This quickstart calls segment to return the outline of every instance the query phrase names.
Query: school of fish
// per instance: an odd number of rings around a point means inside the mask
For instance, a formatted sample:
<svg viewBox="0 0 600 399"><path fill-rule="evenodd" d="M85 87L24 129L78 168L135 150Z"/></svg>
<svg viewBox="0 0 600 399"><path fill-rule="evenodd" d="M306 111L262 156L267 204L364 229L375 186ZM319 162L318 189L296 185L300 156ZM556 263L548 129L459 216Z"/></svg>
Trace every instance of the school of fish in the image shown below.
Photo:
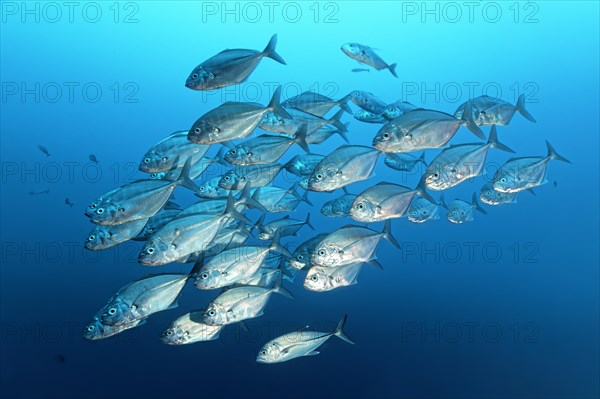
<svg viewBox="0 0 600 399"><path fill-rule="evenodd" d="M518 193L545 184L550 160L568 161L547 142L547 155L509 158L472 199L435 200L430 193L446 190L483 174L489 150L515 153L498 139L497 126L506 126L517 113L531 122L536 121L526 108L523 94L514 105L497 98L481 96L462 103L453 114L423 108L401 101L386 103L368 91L356 90L336 100L310 90L282 101L280 86L266 105L252 102L226 102L189 122L189 129L176 131L150 147L142 157L138 168L148 176L101 195L87 206L85 214L94 225L84 244L88 250L104 250L130 240L142 241L138 262L146 266L161 266L173 262L194 264L189 273L163 273L150 275L120 287L92 317L82 333L89 340L104 339L144 324L152 314L176 308L183 289L188 284L200 290L217 290L211 303L178 317L162 332L161 341L174 346L218 339L223 327L261 316L272 297L295 298L282 281L293 282L298 273L305 272L303 288L316 292L330 291L355 284L364 264L383 269L375 254L382 240L400 248L392 232L392 220L404 217L416 224L439 219L444 209L447 221L458 224L474 221L474 211L488 213L478 202L490 205L514 203ZM277 38L275 34L263 50L227 49L207 59L192 70L184 84L190 90L213 90L245 82L265 57L285 66L285 60L276 52ZM276 363L320 353L316 350L332 336L354 345L344 331L347 317L343 316L334 331L312 331L308 326L272 339L257 352L257 363ZM323 204L320 213L331 218L352 218L354 222L332 231L317 231L310 222L310 212L299 218L290 216L301 204L312 208L308 193L330 193L337 190L341 193ZM421 163L426 170L415 188L406 187L393 181L377 181L361 192L349 193L352 184L372 178L379 158L391 170L408 173ZM378 71L386 69L397 79L397 64L387 64L371 47L349 42L340 47L345 55ZM347 114L362 122L382 125L370 145L351 144L347 123L341 121ZM199 197L196 203L181 208L172 195L180 187ZM312 150L336 134L346 143L321 155ZM448 145L462 126L478 138L475 143ZM307 238L291 252L281 241L302 232ZM295 181L283 187L273 182L282 174ZM284 162L279 162L294 146L301 152ZM425 152L442 150L427 164ZM373 222L384 222L380 230L368 225ZM217 167L223 173L208 177ZM49 157L48 149L40 145L40 150ZM354 112L349 106L350 102L359 108ZM481 128L486 126L490 126L487 136ZM258 128L269 133L254 134ZM352 72L370 71L359 67Z"/></svg>

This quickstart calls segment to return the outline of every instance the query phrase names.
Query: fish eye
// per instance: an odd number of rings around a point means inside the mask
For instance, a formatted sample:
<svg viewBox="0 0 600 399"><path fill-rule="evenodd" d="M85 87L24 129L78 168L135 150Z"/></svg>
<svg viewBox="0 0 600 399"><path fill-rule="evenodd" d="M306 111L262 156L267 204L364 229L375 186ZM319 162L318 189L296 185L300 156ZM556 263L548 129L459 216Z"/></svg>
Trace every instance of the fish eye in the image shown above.
<svg viewBox="0 0 600 399"><path fill-rule="evenodd" d="M267 353L267 352L264 348L261 352L262 355L266 355Z"/></svg>
<svg viewBox="0 0 600 399"><path fill-rule="evenodd" d="M118 209L119 212L124 212L125 210L126 209L121 207L119 208Z"/></svg>
<svg viewBox="0 0 600 399"><path fill-rule="evenodd" d="M115 308L111 308L110 310L109 308L108 314L110 315L114 315L116 313L116 309Z"/></svg>
<svg viewBox="0 0 600 399"><path fill-rule="evenodd" d="M210 310L208 313L209 316L215 316L216 312L214 310Z"/></svg>
<svg viewBox="0 0 600 399"><path fill-rule="evenodd" d="M204 185L203 187L202 185L200 188L199 186L199 191L204 191L205 189Z"/></svg>
<svg viewBox="0 0 600 399"><path fill-rule="evenodd" d="M357 206L357 208L362 210L364 208L364 204L363 203L359 203Z"/></svg>
<svg viewBox="0 0 600 399"><path fill-rule="evenodd" d="M208 272L207 274L206 272L202 274L201 277L203 279L207 279L208 277Z"/></svg>
<svg viewBox="0 0 600 399"><path fill-rule="evenodd" d="M225 176L224 178L226 181L230 180L230 177L229 176Z"/></svg>
<svg viewBox="0 0 600 399"><path fill-rule="evenodd" d="M94 207L95 209L97 205L94 203L90 205L90 208L94 209Z"/></svg>
<svg viewBox="0 0 600 399"><path fill-rule="evenodd" d="M235 150L231 150L230 153L232 154L236 154L237 151Z"/></svg>
<svg viewBox="0 0 600 399"><path fill-rule="evenodd" d="M154 252L154 248L150 247L145 251L149 254L153 254Z"/></svg>
<svg viewBox="0 0 600 399"><path fill-rule="evenodd" d="M317 253L321 256L324 256L325 255L325 251L323 250L321 250Z"/></svg>
<svg viewBox="0 0 600 399"><path fill-rule="evenodd" d="M313 275L311 278L311 280L316 282L318 279L317 275Z"/></svg>
<svg viewBox="0 0 600 399"><path fill-rule="evenodd" d="M248 152L247 154L248 156L252 156L254 154L252 152Z"/></svg>
<svg viewBox="0 0 600 399"><path fill-rule="evenodd" d="M322 179L323 175L321 174L317 174L316 177L318 179Z"/></svg>
<svg viewBox="0 0 600 399"><path fill-rule="evenodd" d="M490 196L488 195L491 195L491 191L488 191L487 190L486 195Z"/></svg>
<svg viewBox="0 0 600 399"><path fill-rule="evenodd" d="M194 79L198 78L198 74L196 73L192 75L193 80Z"/></svg>
<svg viewBox="0 0 600 399"><path fill-rule="evenodd" d="M304 256L302 255L298 255L297 258L297 260L301 261L302 259L303 261Z"/></svg>
<svg viewBox="0 0 600 399"><path fill-rule="evenodd" d="M94 235L90 235L88 238L88 241L92 241L96 238L95 237Z"/></svg>
<svg viewBox="0 0 600 399"><path fill-rule="evenodd" d="M215 133L219 133L220 131L220 129L216 127L215 126L214 131Z"/></svg>
<svg viewBox="0 0 600 399"><path fill-rule="evenodd" d="M499 180L503 183L504 183L508 180L506 178L502 178Z"/></svg>
<svg viewBox="0 0 600 399"><path fill-rule="evenodd" d="M156 171L155 173L154 171L150 176L152 177L150 178L155 178L157 175Z"/></svg>
<svg viewBox="0 0 600 399"><path fill-rule="evenodd" d="M94 326L91 326L91 325L87 327L87 331L90 332L92 332L94 330Z"/></svg>
<svg viewBox="0 0 600 399"><path fill-rule="evenodd" d="M438 173L434 173L433 175L435 178L439 177L439 174Z"/></svg>
<svg viewBox="0 0 600 399"><path fill-rule="evenodd" d="M168 157L164 156L166 157L162 157L162 161L165 162L168 160Z"/></svg>
<svg viewBox="0 0 600 399"><path fill-rule="evenodd" d="M200 133L201 129L198 127L194 129L195 133Z"/></svg>
<svg viewBox="0 0 600 399"><path fill-rule="evenodd" d="M390 137L389 133L384 133L383 136L384 139L388 139Z"/></svg>
<svg viewBox="0 0 600 399"><path fill-rule="evenodd" d="M104 210L103 208L99 208L99 210L98 208L96 212L99 214L101 214L105 211Z"/></svg>
<svg viewBox="0 0 600 399"><path fill-rule="evenodd" d="M170 330L168 330L166 333L167 336L170 336L174 333Z"/></svg>

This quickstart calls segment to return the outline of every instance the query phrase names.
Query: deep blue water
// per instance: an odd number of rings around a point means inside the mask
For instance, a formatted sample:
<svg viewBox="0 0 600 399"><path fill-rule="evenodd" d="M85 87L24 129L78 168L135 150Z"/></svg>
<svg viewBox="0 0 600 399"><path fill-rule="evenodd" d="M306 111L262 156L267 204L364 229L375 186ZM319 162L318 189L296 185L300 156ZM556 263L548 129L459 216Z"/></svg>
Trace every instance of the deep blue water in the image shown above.
<svg viewBox="0 0 600 399"><path fill-rule="evenodd" d="M1 187L0 396L4 398L211 397L462 397L521 397L590 398L599 396L599 97L599 10L596 2L482 2L470 9L464 3L378 2L282 2L266 3L177 2L77 3L3 2L1 31ZM393 221L393 232L402 245L400 252L384 241L376 252L384 271L365 266L356 285L323 294L305 291L300 276L290 288L296 300L273 296L263 316L248 323L248 332L236 326L225 328L220 340L179 347L166 346L157 338L173 319L188 311L205 306L215 294L186 287L178 309L157 314L144 326L103 341L89 342L81 337L82 327L118 287L152 272L187 271L191 265L172 264L153 269L136 264L140 243L128 243L100 253L86 251L82 244L92 226L82 213L86 205L99 195L140 176L136 165L148 147L173 131L188 129L197 117L227 100L267 102L274 86L283 84L285 97L311 89L338 99L356 88L371 91L388 103L399 99L451 113L469 97L487 94L513 102L523 92L537 124L516 115L510 125L498 128L501 140L522 155L546 155L545 139L573 163L551 162L547 184L536 190L537 195L519 194L518 204L487 208L488 215L477 214L474 222L455 226L442 219L418 226L402 219ZM265 58L245 84L213 92L195 92L184 87L185 78L198 63L226 48L263 49L273 32L279 35L278 49L287 67ZM331 339L318 355L275 365L259 365L254 359L261 346L273 337L306 324L331 330L343 314L349 314L346 332L358 345ZM349 40L370 45L388 62L397 62L398 80L387 71L352 73L359 66L338 49ZM386 168L380 160L373 178L349 187L355 193L383 179L414 187L419 173L405 174ZM329 231L350 222L346 219L330 220L319 213L320 205L337 194L312 193L312 217L316 230ZM352 143L369 144L378 129L347 116ZM447 191L446 199L468 198L485 182L483 176ZM344 144L337 136L312 150L324 154ZM491 170L510 156L492 149L489 159ZM452 143L472 142L475 138L463 127ZM178 187L177 202L191 203L192 194ZM312 231L302 229L299 237L286 241L292 246L308 238ZM292 215L302 219L310 208L304 203ZM50 158L37 150L38 143L50 149ZM87 159L91 152L101 160L97 167ZM30 196L27 192L48 190L48 195ZM65 196L76 205L64 205Z"/></svg>

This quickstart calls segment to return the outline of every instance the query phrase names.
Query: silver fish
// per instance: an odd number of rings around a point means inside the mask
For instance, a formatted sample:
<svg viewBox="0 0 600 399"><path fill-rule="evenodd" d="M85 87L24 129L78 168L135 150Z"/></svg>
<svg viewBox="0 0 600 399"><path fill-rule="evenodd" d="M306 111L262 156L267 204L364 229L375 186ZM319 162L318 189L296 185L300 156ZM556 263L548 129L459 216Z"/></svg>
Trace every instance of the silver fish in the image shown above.
<svg viewBox="0 0 600 399"><path fill-rule="evenodd" d="M192 253L203 250L208 246L223 227L227 219L234 218L245 221L250 221L235 209L235 205L232 196L229 196L226 210L222 215L206 214L193 214L174 219L161 228L148 239L139 255L138 260L142 265L153 266L161 265L175 261Z"/></svg>
<svg viewBox="0 0 600 399"><path fill-rule="evenodd" d="M310 221L310 213L308 213L305 221L293 219L288 215L280 219L264 224L265 215L264 213L255 225L259 232L257 238L260 240L269 240L277 236L284 236L297 235L297 232L305 225L312 229L313 231L315 230Z"/></svg>
<svg viewBox="0 0 600 399"><path fill-rule="evenodd" d="M461 126L465 125L476 135L482 139L486 139L482 131L471 119L464 121L442 112L432 110L418 109L409 112L385 124L379 131L373 140L372 145L376 148L386 153L409 152L432 148L439 148L445 146L448 141L453 137Z"/></svg>
<svg viewBox="0 0 600 399"><path fill-rule="evenodd" d="M193 162L189 174L190 179L194 180L198 178L212 166L215 162L219 162L218 160L209 158L201 158ZM160 172L152 172L149 177L151 179L158 179L169 180L173 181L179 179L177 178L181 175L182 169L178 167L174 167L168 171ZM196 157L191 158L196 160Z"/></svg>
<svg viewBox="0 0 600 399"><path fill-rule="evenodd" d="M425 152L423 152L420 157L416 157L412 155L408 154L404 154L388 153L384 159L384 164L390 168L395 170L402 171L410 172L414 169L417 164L421 163L426 166L425 157Z"/></svg>
<svg viewBox="0 0 600 399"><path fill-rule="evenodd" d="M187 138L187 131L176 132L159 142L149 149L143 157L139 164L139 170L146 173L156 173L168 171L174 168L182 168L185 162L188 158L192 157L192 165L203 158L209 149L210 145L203 145L191 143Z"/></svg>
<svg viewBox="0 0 600 399"><path fill-rule="evenodd" d="M343 131L337 128L330 125L326 125L312 132L309 132L305 141L309 144L320 144L329 138L334 134L338 134L345 142L349 142L348 138L346 134L348 123L345 123Z"/></svg>
<svg viewBox="0 0 600 399"><path fill-rule="evenodd" d="M354 113L354 118L362 122L368 123L381 124L387 123L389 121L381 114L376 114L362 109Z"/></svg>
<svg viewBox="0 0 600 399"><path fill-rule="evenodd" d="M356 105L365 110L377 115L381 115L385 111L386 103L381 100L371 93L366 91L356 90L351 93L351 99Z"/></svg>
<svg viewBox="0 0 600 399"><path fill-rule="evenodd" d="M482 171L490 148L496 148L508 152L514 153L513 150L498 141L495 124L493 125L487 143L478 143L462 144L451 146L445 149L433 159L427 168L424 176L425 184L427 188L438 191L447 189L456 186L462 182L479 175Z"/></svg>
<svg viewBox="0 0 600 399"><path fill-rule="evenodd" d="M447 211L447 219L451 222L456 224L460 224L474 220L473 211L476 210L484 214L487 214L487 211L480 206L478 202L476 193L473 193L472 200L471 204L462 200L458 199L453 200L448 206Z"/></svg>
<svg viewBox="0 0 600 399"><path fill-rule="evenodd" d="M127 324L116 326L105 325L101 323L99 316L95 316L92 321L85 326L83 332L83 336L87 339L91 340L95 340L104 339L115 335L132 328L145 324L147 320L145 319L140 319Z"/></svg>
<svg viewBox="0 0 600 399"><path fill-rule="evenodd" d="M495 190L492 183L487 183L481 188L479 197L482 203L489 205L498 205L516 203L517 201L516 196L517 198L518 193L505 193L499 192Z"/></svg>
<svg viewBox="0 0 600 399"><path fill-rule="evenodd" d="M215 199L203 199L196 203L191 205L182 211L178 216L180 217L193 214L214 214L218 215L223 213L226 211L227 199L222 199L219 198ZM261 204L253 198L250 188L245 188L240 194L239 198L234 201L234 206L237 211L240 212L247 208L257 208L261 210L264 210Z"/></svg>
<svg viewBox="0 0 600 399"><path fill-rule="evenodd" d="M379 241L383 238L392 243L395 247L399 248L399 244L393 236L391 229L391 219L385 221L383 231L377 232L368 228L354 225L347 225L329 234L317 245L316 249L311 258L311 264L314 266L335 267L358 262L373 262L375 259L374 253Z"/></svg>
<svg viewBox="0 0 600 399"><path fill-rule="evenodd" d="M353 285L357 283L357 278L362 266L362 263L352 263L350 264L337 267L325 267L315 266L310 268L307 273L304 283L304 287L310 291L321 292L330 291L342 287Z"/></svg>
<svg viewBox="0 0 600 399"><path fill-rule="evenodd" d="M415 197L411 203L409 208L406 213L410 222L417 223L423 223L430 220L435 220L439 219L439 207L447 208L447 207L443 199L443 194L438 203L437 203L421 197Z"/></svg>
<svg viewBox="0 0 600 399"><path fill-rule="evenodd" d="M186 274L163 274L146 277L124 286L114 295L100 312L100 322L105 325L116 326L132 323L136 321L147 317L157 312L177 307L177 300L189 276Z"/></svg>
<svg viewBox="0 0 600 399"><path fill-rule="evenodd" d="M334 107L338 106L346 112L351 113L350 108L346 105L351 96L348 95L336 101L324 95L311 91L307 91L296 96L289 98L282 103L283 106L287 108L294 108L319 117L322 117L330 111Z"/></svg>
<svg viewBox="0 0 600 399"><path fill-rule="evenodd" d="M310 175L316 166L325 156L323 155L307 153L307 154L296 155L289 161L284 166L287 171L295 175L300 176L306 176Z"/></svg>
<svg viewBox="0 0 600 399"><path fill-rule="evenodd" d="M521 93L515 106L498 98L487 96L483 96L477 97L462 104L458 107L454 114L455 118L466 119L465 112L465 107L467 103L472 103L472 111L471 116L475 123L480 126L491 125L508 125L517 111L528 120L532 122L536 122L535 118L525 109L525 95Z"/></svg>
<svg viewBox="0 0 600 399"><path fill-rule="evenodd" d="M266 343L257 355L256 361L260 363L278 363L288 361L300 357L317 355L321 353L316 350L331 337L335 336L351 344L355 344L343 331L348 316L344 316L338 325L334 332L328 333L307 330L307 326L295 332L289 333L276 338Z"/></svg>
<svg viewBox="0 0 600 399"><path fill-rule="evenodd" d="M344 114L344 110L338 111L334 116L329 119L325 119L297 109L291 108L286 110L289 116L285 116L272 112L266 113L258 126L262 129L271 132L290 135L295 135L303 124L306 124L308 135L317 130L325 126L330 126L343 132L347 131L346 126L341 122L341 118Z"/></svg>
<svg viewBox="0 0 600 399"><path fill-rule="evenodd" d="M268 247L252 245L241 246L221 252L204 264L196 276L195 283L196 288L205 290L209 290L221 288L236 284L243 279L247 279L254 275L264 263L265 259L270 252L276 252L288 255L290 253L279 244L279 239L277 236Z"/></svg>
<svg viewBox="0 0 600 399"><path fill-rule="evenodd" d="M218 183L219 187L229 190L238 190L243 188L247 185L252 188L265 186L270 184L284 167L280 164L267 164L265 165L237 166L227 172L221 178Z"/></svg>
<svg viewBox="0 0 600 399"><path fill-rule="evenodd" d="M371 147L355 145L345 145L338 148L323 159L316 167L309 179L309 189L315 191L332 191L358 181L364 180L370 177L380 154L380 151Z"/></svg>
<svg viewBox="0 0 600 399"><path fill-rule="evenodd" d="M182 263L198 262L200 260L211 258L226 250L243 245L251 235L245 224L241 222L236 226L225 222L222 228L208 245L199 250L177 260L175 261Z"/></svg>
<svg viewBox="0 0 600 399"><path fill-rule="evenodd" d="M311 206L313 205L308 198L308 194L307 192L302 196L299 195L296 190L299 183L295 183L290 189L285 189L273 186L265 186L254 189L252 196L261 206L263 211L268 213L289 212L295 210L302 201Z"/></svg>
<svg viewBox="0 0 600 399"><path fill-rule="evenodd" d="M302 149L308 153L310 152L306 139L307 132L306 125L302 125L299 131L294 138L289 138L281 136L267 135L262 135L248 140L236 146L225 154L224 159L231 164L243 166L276 163L293 144L298 144Z"/></svg>
<svg viewBox="0 0 600 399"><path fill-rule="evenodd" d="M552 160L557 160L569 163L571 162L557 153L548 141L546 141L548 153L546 157L528 157L514 158L510 159L496 171L493 180L493 184L494 190L503 193L514 193L539 186L547 183L546 176L549 163Z"/></svg>
<svg viewBox="0 0 600 399"><path fill-rule="evenodd" d="M355 43L347 43L340 47L343 53L351 58L359 62L370 66L378 70L388 69L394 77L399 78L395 70L397 65L396 63L389 65L379 56L378 56L373 49L368 46Z"/></svg>
<svg viewBox="0 0 600 399"><path fill-rule="evenodd" d="M139 234L146 225L149 219L147 218L124 223L119 225L104 226L102 225L95 225L88 237L84 245L86 249L93 250L100 250L107 249L134 238Z"/></svg>
<svg viewBox="0 0 600 399"><path fill-rule="evenodd" d="M255 130L265 114L271 111L276 115L291 119L291 115L284 109L280 106L279 99L281 91L281 86L276 89L270 102L266 107L256 103L232 102L227 102L212 110L200 117L193 125L188 133L188 140L193 143L202 144L209 144L220 143L232 140L245 138Z"/></svg>
<svg viewBox="0 0 600 399"><path fill-rule="evenodd" d="M156 214L166 203L174 190L178 185L182 185L194 191L198 190L195 184L189 177L190 164L191 160L188 159L182 171L181 176L178 180L174 181L160 180L142 180L130 183L110 193L110 195L105 195L95 208L95 211L87 214L95 224L114 225L140 219L146 219Z"/></svg>
<svg viewBox="0 0 600 399"><path fill-rule="evenodd" d="M388 104L382 114L385 119L390 120L394 119L406 113L414 110L418 108L418 107L409 102L399 101L391 104Z"/></svg>
<svg viewBox="0 0 600 399"><path fill-rule="evenodd" d="M381 182L376 185L365 190L356 197L350 210L350 216L355 220L363 222L373 222L402 217L405 213L414 197L417 195L428 199L434 201L426 192L422 182L414 189L391 183L385 182Z"/></svg>
<svg viewBox="0 0 600 399"><path fill-rule="evenodd" d="M148 219L146 224L137 236L132 239L139 241L144 241L146 240L159 229L178 216L181 211L180 209L163 209L155 215Z"/></svg>
<svg viewBox="0 0 600 399"><path fill-rule="evenodd" d="M321 212L322 214L328 217L344 217L349 216L352 205L357 195L351 194L345 194L341 196L327 202L322 205Z"/></svg>
<svg viewBox="0 0 600 399"><path fill-rule="evenodd" d="M223 176L219 176L212 178L199 185L195 195L201 198L212 199L224 199L228 197L230 193L237 194L237 191L232 191L228 189L221 187L219 184Z"/></svg>
<svg viewBox="0 0 600 399"><path fill-rule="evenodd" d="M223 326L213 326L205 324L200 321L202 316L203 311L193 311L178 318L172 323L170 327L161 334L161 341L166 344L171 345L182 345L205 341L215 340L218 339Z"/></svg>
<svg viewBox="0 0 600 399"><path fill-rule="evenodd" d="M211 325L226 325L261 316L271 294L276 293L293 299L293 297L286 289L281 286L281 279L279 279L273 288L268 288L256 286L244 286L229 289L223 292L209 304L202 317L202 322Z"/></svg>
<svg viewBox="0 0 600 399"><path fill-rule="evenodd" d="M255 50L241 49L228 49L223 51L203 62L199 65L191 72L186 81L185 86L193 90L212 90L238 84L244 82L254 70L260 61L265 57L270 58L284 65L286 64L279 54L276 53L275 49L278 35L274 34L265 49L261 52Z"/></svg>
<svg viewBox="0 0 600 399"><path fill-rule="evenodd" d="M298 246L292 255L292 257L288 259L288 264L293 268L297 270L301 270L306 269L311 266L311 260L312 256L320 242L329 234L326 233L321 233L307 240Z"/></svg>

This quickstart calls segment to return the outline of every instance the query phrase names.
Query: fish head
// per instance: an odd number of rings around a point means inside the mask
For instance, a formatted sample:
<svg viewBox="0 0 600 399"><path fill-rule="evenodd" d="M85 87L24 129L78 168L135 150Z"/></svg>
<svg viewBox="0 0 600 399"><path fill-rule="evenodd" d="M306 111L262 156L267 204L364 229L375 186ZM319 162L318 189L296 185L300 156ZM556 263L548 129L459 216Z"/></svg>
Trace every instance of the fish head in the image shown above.
<svg viewBox="0 0 600 399"><path fill-rule="evenodd" d="M96 340L102 338L104 334L105 327L100 321L99 317L94 317L94 319L83 328L83 334L84 338L91 340Z"/></svg>
<svg viewBox="0 0 600 399"><path fill-rule="evenodd" d="M138 168L141 171L147 173L164 171L164 170L169 168L168 159L168 155L163 155L159 154L154 151L149 151L151 152L146 153L140 162Z"/></svg>
<svg viewBox="0 0 600 399"><path fill-rule="evenodd" d="M227 322L227 311L217 304L213 302L209 304L209 305L202 315L202 322L209 325L213 326L220 325L225 325Z"/></svg>
<svg viewBox="0 0 600 399"><path fill-rule="evenodd" d="M125 212L125 209L117 204L109 201L104 201L100 203L90 215L92 222L99 224L105 224L110 221L114 222L121 218L119 216Z"/></svg>
<svg viewBox="0 0 600 399"><path fill-rule="evenodd" d="M308 270L306 277L304 281L304 286L307 290L314 291L326 291L329 285L330 278L327 274L323 272L321 268L317 267L314 267Z"/></svg>
<svg viewBox="0 0 600 399"><path fill-rule="evenodd" d="M394 119L402 115L403 113L398 105L392 104L394 105L388 105L385 109L383 113L384 117L388 118L389 119Z"/></svg>
<svg viewBox="0 0 600 399"><path fill-rule="evenodd" d="M112 235L106 226L96 225L90 233L84 245L86 249L93 250L98 250L106 248L107 245L111 243L110 239Z"/></svg>
<svg viewBox="0 0 600 399"><path fill-rule="evenodd" d="M409 133L402 132L394 123L390 122L381 128L374 138L372 142L372 146L380 150L385 152L385 150L391 147L398 148L404 148L404 146L412 140L412 135Z"/></svg>
<svg viewBox="0 0 600 399"><path fill-rule="evenodd" d="M215 79L215 75L211 72L207 70L203 67L196 67L190 74L186 80L185 86L193 90L201 90L205 89L206 85Z"/></svg>
<svg viewBox="0 0 600 399"><path fill-rule="evenodd" d="M466 207L462 206L462 204L457 204L459 205L451 206L449 207L447 217L449 221L453 223L460 224L464 223L468 218L467 210Z"/></svg>
<svg viewBox="0 0 600 399"><path fill-rule="evenodd" d="M226 174L222 176L218 183L218 187L227 190L231 190L237 187L245 182L246 178L242 176L238 175L238 173L234 170L229 170Z"/></svg>
<svg viewBox="0 0 600 399"><path fill-rule="evenodd" d="M447 170L447 169L444 165L434 164L432 163L427 169L424 176L425 182L426 187L433 190L443 190L451 187L454 182L452 171Z"/></svg>
<svg viewBox="0 0 600 399"><path fill-rule="evenodd" d="M352 218L358 221L367 222L373 221L377 217L380 210L379 206L373 202L369 198L362 196L358 196L354 201L351 208L349 213Z"/></svg>
<svg viewBox="0 0 600 399"><path fill-rule="evenodd" d="M323 242L320 243L311 257L311 264L319 266L326 266L331 267L340 264L342 259L343 251L338 245L333 242Z"/></svg>
<svg viewBox="0 0 600 399"><path fill-rule="evenodd" d="M330 201L324 204L321 209L321 213L326 216L331 217L334 215L333 208L333 203L334 202Z"/></svg>
<svg viewBox="0 0 600 399"><path fill-rule="evenodd" d="M509 193L516 192L517 185L514 176L509 172L502 169L499 169L496 173L493 180L493 189L501 193Z"/></svg>
<svg viewBox="0 0 600 399"><path fill-rule="evenodd" d="M493 184L487 184L482 187L479 198L482 202L489 205L496 205L500 203L500 193L494 190Z"/></svg>
<svg viewBox="0 0 600 399"><path fill-rule="evenodd" d="M282 350L276 342L269 342L260 350L257 356L256 361L259 363L277 363L282 356Z"/></svg>
<svg viewBox="0 0 600 399"><path fill-rule="evenodd" d="M200 118L195 122L191 128L188 133L188 140L192 142L192 143L209 145L210 144L217 143L223 141L221 137L221 129L217 125L210 122L202 118Z"/></svg>
<svg viewBox="0 0 600 399"><path fill-rule="evenodd" d="M117 296L117 297L107 304L100 318L100 323L111 326L114 325L121 325L127 323L130 315L130 307L125 303ZM134 305L130 306L134 308Z"/></svg>
<svg viewBox="0 0 600 399"><path fill-rule="evenodd" d="M242 146L237 146L239 147L234 148L227 152L224 156L224 160L232 164L239 165L247 165L254 164L255 162L254 156L253 152L247 149Z"/></svg>
<svg viewBox="0 0 600 399"><path fill-rule="evenodd" d="M364 91L356 90L350 93L350 97L351 101L355 103L357 105L362 106L360 107L367 105L368 101L368 96Z"/></svg>
<svg viewBox="0 0 600 399"><path fill-rule="evenodd" d="M200 270L197 275L195 279L195 284L196 288L206 290L215 289L221 286L221 282L225 276L224 272L216 268L205 268L204 270Z"/></svg>
<svg viewBox="0 0 600 399"><path fill-rule="evenodd" d="M99 197L87 206L85 213L85 215L91 218L95 213L96 210L100 205L103 201L102 197Z"/></svg>
<svg viewBox="0 0 600 399"><path fill-rule="evenodd" d="M352 58L354 58L361 54L362 49L361 48L357 43L347 43L341 46L341 51L348 56Z"/></svg>
<svg viewBox="0 0 600 399"><path fill-rule="evenodd" d="M188 332L181 328L181 326L174 324L162 333L160 338L163 343L170 345L178 345L185 344L189 336Z"/></svg>
<svg viewBox="0 0 600 399"><path fill-rule="evenodd" d="M144 265L155 266L164 264L174 260L176 257L171 255L175 247L174 243L170 245L162 240L155 239L151 239L146 242L139 255L137 260Z"/></svg>
<svg viewBox="0 0 600 399"><path fill-rule="evenodd" d="M331 189L331 187L336 187L342 176L342 173L335 164L328 164L322 165L317 169L316 169L310 177L308 183L308 189L315 191L327 191Z"/></svg>

